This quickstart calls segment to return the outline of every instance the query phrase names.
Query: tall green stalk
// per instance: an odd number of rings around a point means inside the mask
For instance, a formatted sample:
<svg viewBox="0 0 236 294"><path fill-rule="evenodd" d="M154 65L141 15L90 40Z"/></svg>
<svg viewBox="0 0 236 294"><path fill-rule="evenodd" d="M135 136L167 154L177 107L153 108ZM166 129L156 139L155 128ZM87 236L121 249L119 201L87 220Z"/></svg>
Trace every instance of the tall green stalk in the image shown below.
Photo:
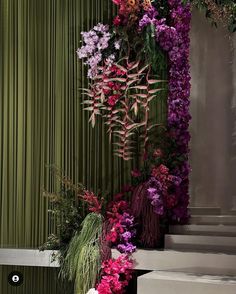
<svg viewBox="0 0 236 294"><path fill-rule="evenodd" d="M100 253L100 239L102 232L102 227L103 219L101 214L92 213L87 215L82 224L82 228L80 232L77 232L70 242L66 256L61 268L60 272L60 276L65 279L74 280L75 282L75 294L86 294L89 289L94 287L96 282L97 277L99 273L101 264Z"/></svg>

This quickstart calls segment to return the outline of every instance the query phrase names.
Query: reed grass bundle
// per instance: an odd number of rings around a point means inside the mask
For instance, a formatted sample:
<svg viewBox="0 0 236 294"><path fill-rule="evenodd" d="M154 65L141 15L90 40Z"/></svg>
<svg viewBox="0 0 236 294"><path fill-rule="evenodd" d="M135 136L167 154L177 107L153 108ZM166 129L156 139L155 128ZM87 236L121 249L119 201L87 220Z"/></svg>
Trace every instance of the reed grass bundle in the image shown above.
<svg viewBox="0 0 236 294"><path fill-rule="evenodd" d="M96 283L97 278L99 274L101 265L100 245L101 233L102 235L103 218L101 214L91 213L86 216L83 222L81 231L76 233L69 244L66 256L61 266L60 274L61 278L75 281L75 294L86 294L89 289L94 287Z"/></svg>

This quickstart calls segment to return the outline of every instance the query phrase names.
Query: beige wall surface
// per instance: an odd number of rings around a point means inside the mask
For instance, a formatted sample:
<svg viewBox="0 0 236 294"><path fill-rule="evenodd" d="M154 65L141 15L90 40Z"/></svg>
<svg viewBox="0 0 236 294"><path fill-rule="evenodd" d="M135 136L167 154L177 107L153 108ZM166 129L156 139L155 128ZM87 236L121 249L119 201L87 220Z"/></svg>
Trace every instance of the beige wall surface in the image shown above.
<svg viewBox="0 0 236 294"><path fill-rule="evenodd" d="M208 20L201 14L197 11L193 11L192 27L191 32L191 73L192 77L191 106L192 119L190 129L192 135L190 160L192 168L190 189L191 199L191 205L198 206L219 206L225 211L229 211L235 206L236 198L236 34L230 37L226 29L212 27Z"/></svg>

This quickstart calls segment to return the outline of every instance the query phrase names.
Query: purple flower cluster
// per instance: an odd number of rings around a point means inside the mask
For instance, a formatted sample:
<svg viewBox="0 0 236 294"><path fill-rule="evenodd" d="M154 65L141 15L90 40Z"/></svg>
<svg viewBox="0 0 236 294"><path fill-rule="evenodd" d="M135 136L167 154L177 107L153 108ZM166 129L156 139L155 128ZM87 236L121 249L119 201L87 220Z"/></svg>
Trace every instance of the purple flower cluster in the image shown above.
<svg viewBox="0 0 236 294"><path fill-rule="evenodd" d="M157 10L153 7L151 7L143 16L140 20L139 23L139 30L143 30L144 28L145 27L149 25L154 25L155 29L158 26L163 24L164 22L165 24L165 19L163 18L159 20L157 19L158 15L158 14Z"/></svg>
<svg viewBox="0 0 236 294"><path fill-rule="evenodd" d="M125 212L124 214L123 212L122 218L120 222L124 230L124 231L120 236L119 244L117 245L117 249L122 253L133 253L136 249L136 245L135 247L132 243L132 239L136 236L136 231L134 228L134 217L129 214L130 213Z"/></svg>
<svg viewBox="0 0 236 294"><path fill-rule="evenodd" d="M172 221L185 222L189 217L188 212L189 196L188 192L189 186L189 175L190 169L188 163L188 157L189 149L188 144L190 139L190 135L188 130L191 117L189 113L190 79L189 52L190 42L189 35L191 15L189 3L184 5L181 0L168 0L171 12L171 24L176 31L176 35L173 40L173 46L168 50L169 60L169 86L168 109L168 126L172 139L176 142L177 147L175 156L180 157L184 157L185 161L181 164L178 165L172 173L181 178L181 183L178 189L178 196L177 194L178 203L173 209L171 216Z"/></svg>
<svg viewBox="0 0 236 294"><path fill-rule="evenodd" d="M163 216L164 212L164 206L162 194L162 186L159 180L154 177L151 177L147 184L148 187L147 192L147 198L151 200L151 204L153 205L155 213L161 216Z"/></svg>
<svg viewBox="0 0 236 294"><path fill-rule="evenodd" d="M183 4L181 0L168 0L170 11L170 25L167 25L165 19L157 20L158 14L153 7L151 13L145 13L139 23L139 29L141 30L148 25L153 25L155 28L155 36L156 40L160 45L163 50L167 52L169 59L169 86L168 109L168 127L170 136L174 140L177 147L174 157L181 157L185 159L182 164L180 164L170 173L181 178L181 183L176 190L178 202L172 211L170 217L173 221L184 222L189 218L188 212L189 196L188 192L189 184L189 175L190 169L188 163L189 144L190 136L188 129L191 117L189 113L190 80L189 67L189 50L190 44L189 35L191 15L190 8L190 4ZM148 196L152 201L156 203L156 210L160 213L162 212L160 196L156 187L149 189Z"/></svg>
<svg viewBox="0 0 236 294"><path fill-rule="evenodd" d="M103 60L102 51L108 48L110 39L111 39L111 34L109 31L109 26L100 23L93 27L94 28L87 32L81 32L81 33L83 40L84 45L80 48L77 50L77 54L80 59L85 59L87 60L83 63L87 65L88 65L89 69L88 70L88 77L90 78L94 78L98 73L98 67L99 63ZM109 56L107 61L109 64L114 62L114 55L110 55L112 56ZM116 50L119 50L119 42L116 42L115 47Z"/></svg>

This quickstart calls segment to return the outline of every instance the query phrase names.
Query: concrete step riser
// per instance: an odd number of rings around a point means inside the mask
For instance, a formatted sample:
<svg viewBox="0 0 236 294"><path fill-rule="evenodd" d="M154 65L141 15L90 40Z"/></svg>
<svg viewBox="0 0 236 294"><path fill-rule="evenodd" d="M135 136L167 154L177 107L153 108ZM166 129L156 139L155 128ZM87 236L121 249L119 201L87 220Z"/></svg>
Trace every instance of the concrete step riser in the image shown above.
<svg viewBox="0 0 236 294"><path fill-rule="evenodd" d="M207 225L232 225L236 226L236 215L192 215L189 222L190 224Z"/></svg>
<svg viewBox="0 0 236 294"><path fill-rule="evenodd" d="M152 250L144 250L140 249L132 255L135 261L135 269L142 270L166 270L182 272L195 273L199 274L230 275L236 275L236 255L231 255L227 254L195 252L182 251L166 250L162 251ZM112 250L112 256L116 258L121 254L116 250Z"/></svg>
<svg viewBox="0 0 236 294"><path fill-rule="evenodd" d="M170 226L169 231L170 234L190 235L196 235L215 236L235 236L236 238L236 226L220 225L176 225L174 226Z"/></svg>
<svg viewBox="0 0 236 294"><path fill-rule="evenodd" d="M202 293L211 294L236 294L236 281L230 279L226 277L219 277L211 276L201 277L182 273L178 275L178 274L170 272L162 273L164 272L151 272L151 273L138 277L138 294L155 294L159 293L164 294L181 294L185 293L198 294L204 294Z"/></svg>
<svg viewBox="0 0 236 294"><path fill-rule="evenodd" d="M219 251L231 253L236 253L236 237L215 236L185 235L166 235L165 238L165 248L168 249L176 250L180 249L197 250L216 251Z"/></svg>
<svg viewBox="0 0 236 294"><path fill-rule="evenodd" d="M220 215L221 213L221 208L217 207L189 207L189 208L191 215Z"/></svg>

